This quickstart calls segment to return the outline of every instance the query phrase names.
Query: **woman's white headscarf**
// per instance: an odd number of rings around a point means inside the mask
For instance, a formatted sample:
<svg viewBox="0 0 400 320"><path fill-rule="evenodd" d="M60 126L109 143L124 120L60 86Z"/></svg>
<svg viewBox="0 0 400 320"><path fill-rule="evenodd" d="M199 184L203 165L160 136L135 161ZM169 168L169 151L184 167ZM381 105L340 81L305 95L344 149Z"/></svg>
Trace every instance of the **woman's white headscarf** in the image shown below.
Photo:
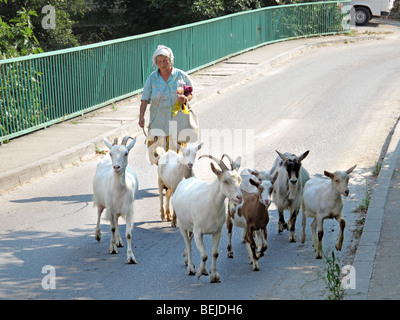
<svg viewBox="0 0 400 320"><path fill-rule="evenodd" d="M156 67L157 66L156 61L157 56L166 56L170 61L172 67L174 63L174 57L173 53L171 49L163 45L159 45L155 51L152 58L153 65Z"/></svg>

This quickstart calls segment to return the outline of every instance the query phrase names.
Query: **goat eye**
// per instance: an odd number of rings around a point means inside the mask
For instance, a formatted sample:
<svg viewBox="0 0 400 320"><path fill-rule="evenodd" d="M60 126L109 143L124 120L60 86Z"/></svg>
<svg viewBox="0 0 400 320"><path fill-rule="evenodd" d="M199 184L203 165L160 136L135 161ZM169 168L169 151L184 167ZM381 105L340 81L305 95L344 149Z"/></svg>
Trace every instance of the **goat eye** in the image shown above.
<svg viewBox="0 0 400 320"><path fill-rule="evenodd" d="M337 179L334 181L337 183L339 183L339 180Z"/></svg>
<svg viewBox="0 0 400 320"><path fill-rule="evenodd" d="M225 178L223 181L223 183L228 184L228 182Z"/></svg>

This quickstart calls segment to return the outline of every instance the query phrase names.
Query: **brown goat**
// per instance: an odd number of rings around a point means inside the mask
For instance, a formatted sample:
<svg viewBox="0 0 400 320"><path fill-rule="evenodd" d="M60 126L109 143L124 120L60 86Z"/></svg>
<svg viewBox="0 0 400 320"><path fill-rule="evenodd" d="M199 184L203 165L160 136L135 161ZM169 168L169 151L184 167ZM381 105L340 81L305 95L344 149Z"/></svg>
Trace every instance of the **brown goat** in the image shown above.
<svg viewBox="0 0 400 320"><path fill-rule="evenodd" d="M228 231L228 257L233 258L233 252L231 242L233 224L244 229L244 234L243 239L246 244L248 255L254 271L259 271L258 260L263 255L267 248L267 226L269 219L268 207L270 206L271 202L272 187L277 175L276 175L272 181L264 180L257 182L252 179L248 181L258 189L258 193L249 193L242 190L243 198L242 204L238 205L229 202L227 219L226 223ZM259 232L258 237L261 237L261 248L258 248L256 253L256 243L253 236L254 232Z"/></svg>

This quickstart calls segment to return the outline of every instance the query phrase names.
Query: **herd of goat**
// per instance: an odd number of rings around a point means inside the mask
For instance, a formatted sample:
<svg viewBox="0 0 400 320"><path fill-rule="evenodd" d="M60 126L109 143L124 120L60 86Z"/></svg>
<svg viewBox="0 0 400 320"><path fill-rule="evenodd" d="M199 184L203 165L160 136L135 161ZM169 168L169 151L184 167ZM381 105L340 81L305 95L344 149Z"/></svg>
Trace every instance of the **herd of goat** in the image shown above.
<svg viewBox="0 0 400 320"><path fill-rule="evenodd" d="M273 199L279 213L278 232L289 230L289 242L296 242L295 224L298 213L302 209L302 224L301 243L305 242L306 217L314 219L311 225L315 258L322 258L323 221L328 218L337 219L340 229L335 250L341 250L343 242L343 233L346 223L342 215L342 200L341 195L348 196L349 192L348 186L349 174L355 169L355 165L346 171L324 172L325 178L310 178L309 174L302 164L309 151L297 156L293 154L277 152L278 156L270 171L246 168L239 172L242 157L238 157L233 161L229 155L225 154L219 159L211 155L202 155L198 158L211 158L217 165L210 163L211 169L216 177L211 183L194 177L193 166L202 143L195 147L177 147L177 152L170 150L166 152L161 147L155 148L155 155L158 159L158 181L161 219L170 221L173 227L178 226L185 243L184 257L189 275L195 275L196 271L192 259L191 243L193 236L202 260L197 270L197 276L208 275L206 267L208 256L203 243L203 235L212 234L212 261L210 273L210 282L220 282L220 276L217 271L218 249L224 222L228 231L228 257L233 258L233 251L231 241L233 224L243 229L242 239L246 246L249 258L254 271L259 270L258 261L267 249L267 225L269 221L268 209ZM103 158L98 164L93 182L93 200L98 209L98 217L95 235L97 241L101 240L100 221L102 212L106 208L106 219L110 221L111 233L110 253L119 253L117 248L123 246L118 227L118 219L121 215L126 221L127 263L136 263L131 244L134 212L134 202L138 187L138 180L136 174L128 165L128 155L137 140L126 136L119 146L117 138L112 145L106 138L104 142L110 150L110 157ZM284 209L290 212L288 223L284 221ZM226 213L225 201L228 198L228 209ZM165 190L166 205L162 204ZM228 166L224 162L224 157L229 161ZM127 146L128 139L134 140Z"/></svg>

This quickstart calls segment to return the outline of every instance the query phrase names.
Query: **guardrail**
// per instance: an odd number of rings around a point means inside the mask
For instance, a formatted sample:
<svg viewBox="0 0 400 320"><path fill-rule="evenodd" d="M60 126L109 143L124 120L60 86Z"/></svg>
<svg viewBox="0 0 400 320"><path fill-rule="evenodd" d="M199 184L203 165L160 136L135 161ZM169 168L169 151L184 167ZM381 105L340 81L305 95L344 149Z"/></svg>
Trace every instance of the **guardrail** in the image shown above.
<svg viewBox="0 0 400 320"><path fill-rule="evenodd" d="M83 114L111 103L139 93L149 74L154 70L151 61L152 55L158 44L168 45L173 51L175 56L175 66L190 73L233 55L270 43L296 38L350 31L350 1L328 1L311 3L269 7L238 13L187 25L101 43L0 61L0 144L10 139Z"/></svg>

